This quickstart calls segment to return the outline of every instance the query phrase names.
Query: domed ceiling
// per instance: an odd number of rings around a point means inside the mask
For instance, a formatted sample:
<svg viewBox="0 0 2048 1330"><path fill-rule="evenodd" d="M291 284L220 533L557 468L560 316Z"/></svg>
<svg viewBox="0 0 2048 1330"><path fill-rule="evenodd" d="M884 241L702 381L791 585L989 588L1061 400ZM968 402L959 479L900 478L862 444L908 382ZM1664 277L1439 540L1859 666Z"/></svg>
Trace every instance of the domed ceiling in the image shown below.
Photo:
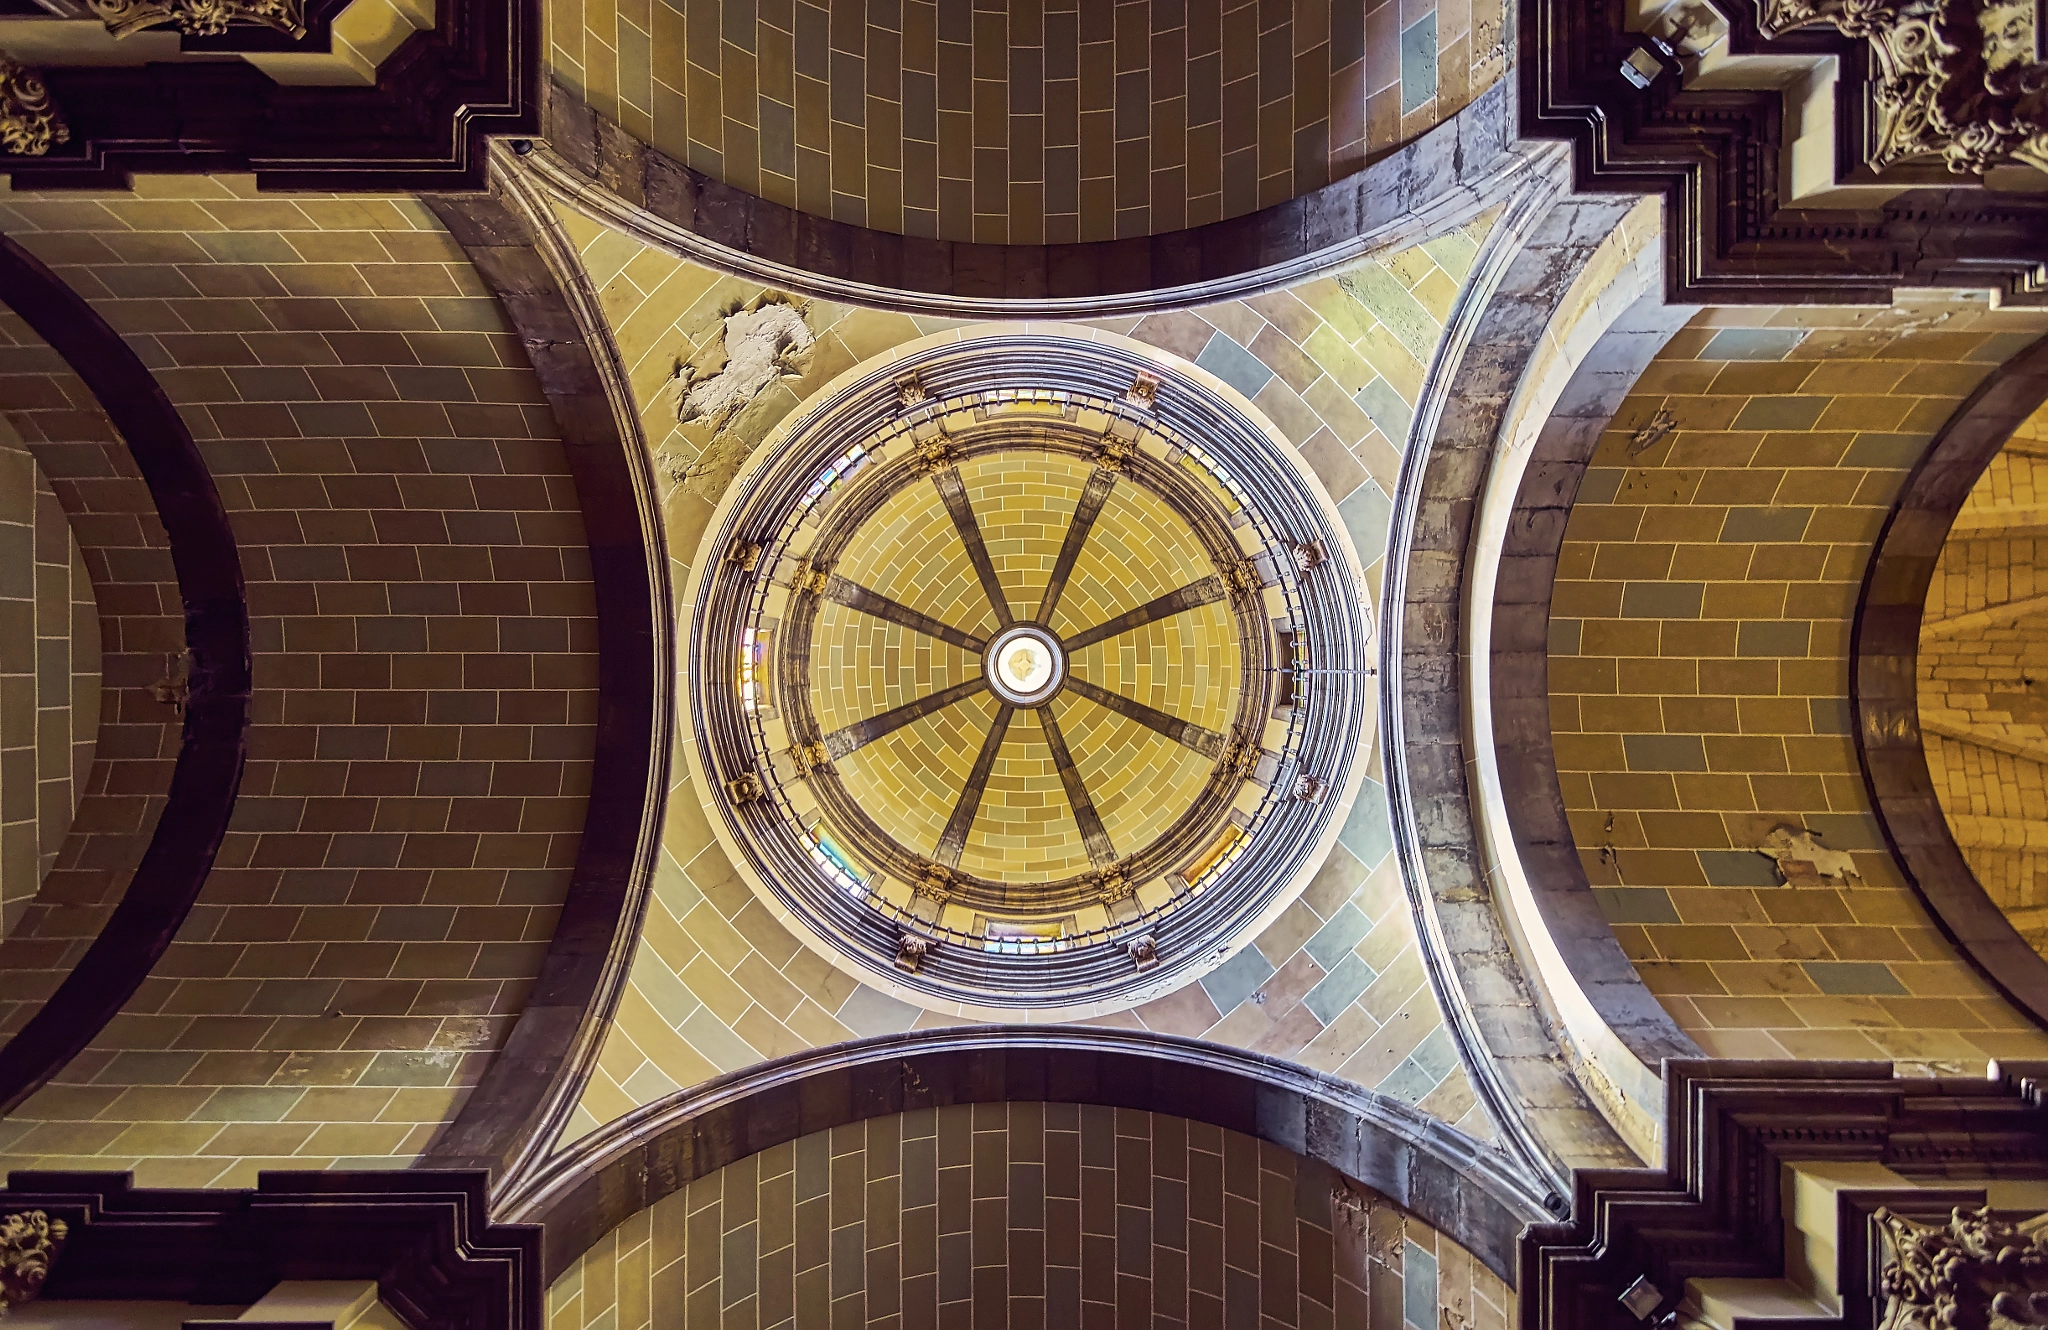
<svg viewBox="0 0 2048 1330"><path fill-rule="evenodd" d="M1074 648L1090 630L1217 575L1188 523L1154 493L1130 483L1096 483L1093 461L1021 447L992 451L958 465L959 482L1006 597L1002 616L990 605L937 485L912 483L894 493L851 539L834 571L843 579L956 629L950 642L892 621L890 608L827 599L820 611L808 659L814 714L828 736L874 720L910 702L983 679L991 653L1001 661L992 684L848 753L838 764L841 783L899 841L978 878L1014 885L1071 877L1091 869L1090 836L1113 855L1153 843L1193 804L1207 782L1215 757L1146 725L1160 716L1194 727L1196 744L1229 732L1240 687L1241 654L1229 608L1219 596ZM1026 640L997 651L994 640L1011 617L1051 630L1045 647ZM1080 541L1059 593L1051 587L1069 532ZM980 786L981 798L962 820L961 792ZM992 744L991 769L978 781L975 768ZM1070 768L1079 787L1069 794L1061 767ZM1042 702L1011 704L1055 686Z"/></svg>
<svg viewBox="0 0 2048 1330"><path fill-rule="evenodd" d="M1312 479L1273 450L1266 430L1212 387L1163 364L1076 339L1027 335L938 345L823 393L735 484L697 562L694 723L716 813L777 913L864 974L993 1005L1071 1006L1225 957L1298 887L1355 776L1363 712L1356 661L1368 635L1339 523Z"/></svg>
<svg viewBox="0 0 2048 1330"><path fill-rule="evenodd" d="M2048 740L2048 585L2040 573L2048 554L2048 410L2026 421L1987 466L1955 520L1931 582L1922 617L1919 662L1920 726L1932 782L1955 841L1984 890L2036 950L2048 956Z"/></svg>

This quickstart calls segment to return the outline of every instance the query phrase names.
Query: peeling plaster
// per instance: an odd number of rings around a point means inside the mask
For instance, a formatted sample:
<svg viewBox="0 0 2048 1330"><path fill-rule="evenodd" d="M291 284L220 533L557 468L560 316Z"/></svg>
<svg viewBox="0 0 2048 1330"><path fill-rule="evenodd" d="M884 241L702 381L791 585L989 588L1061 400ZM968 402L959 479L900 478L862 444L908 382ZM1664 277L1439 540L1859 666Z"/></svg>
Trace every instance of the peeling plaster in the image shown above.
<svg viewBox="0 0 2048 1330"><path fill-rule="evenodd" d="M1861 881L1852 855L1845 851L1831 850L1819 844L1817 833L1807 829L1780 825L1772 830L1761 845L1754 847L1756 852L1774 860L1782 881L1789 886L1829 884L1846 887L1850 880Z"/></svg>
<svg viewBox="0 0 2048 1330"><path fill-rule="evenodd" d="M807 305L778 292L764 292L744 304L725 311L714 334L701 339L697 350L686 360L678 359L670 381L676 388L676 420L706 434L694 460L663 457L663 468L672 480L714 502L757 444L762 431L736 428L739 418L767 391L785 379L799 379L818 336L809 323Z"/></svg>

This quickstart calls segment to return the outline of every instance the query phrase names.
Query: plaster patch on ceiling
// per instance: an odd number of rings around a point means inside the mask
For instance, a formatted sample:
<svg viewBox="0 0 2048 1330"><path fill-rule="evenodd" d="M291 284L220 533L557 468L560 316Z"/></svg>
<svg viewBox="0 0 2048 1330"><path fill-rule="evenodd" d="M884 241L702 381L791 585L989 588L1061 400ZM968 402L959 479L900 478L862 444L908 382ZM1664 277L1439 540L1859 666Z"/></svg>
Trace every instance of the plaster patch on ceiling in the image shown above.
<svg viewBox="0 0 2048 1330"><path fill-rule="evenodd" d="M1820 845L1817 833L1807 829L1780 825L1771 831L1756 851L1774 860L1782 880L1789 886L1826 884L1844 887L1851 880L1862 881L1852 855L1845 851L1833 850Z"/></svg>
<svg viewBox="0 0 2048 1330"><path fill-rule="evenodd" d="M765 293L724 316L719 335L705 344L689 361L677 364L674 380L679 384L677 418L681 424L705 419L715 427L721 426L778 377L801 375L799 359L816 340L801 308L779 293Z"/></svg>
<svg viewBox="0 0 2048 1330"><path fill-rule="evenodd" d="M663 457L663 470L674 480L710 500L715 500L739 469L759 439L760 431L735 428L736 421L769 389L784 379L801 379L817 336L809 321L807 306L779 292L765 292L725 312L712 335L702 339L689 359L678 359L670 381L676 388L676 418L679 424L698 427L699 435L707 434L694 458Z"/></svg>

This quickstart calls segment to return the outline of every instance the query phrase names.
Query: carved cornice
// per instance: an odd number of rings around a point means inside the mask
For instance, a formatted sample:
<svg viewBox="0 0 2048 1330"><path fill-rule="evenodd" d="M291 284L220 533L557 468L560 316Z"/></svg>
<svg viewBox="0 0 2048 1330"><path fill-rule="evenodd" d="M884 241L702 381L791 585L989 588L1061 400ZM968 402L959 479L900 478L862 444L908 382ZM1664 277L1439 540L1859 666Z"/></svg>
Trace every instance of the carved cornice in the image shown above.
<svg viewBox="0 0 2048 1330"><path fill-rule="evenodd" d="M0 53L0 145L9 155L42 156L53 146L70 140L70 128L51 98L46 84L38 72Z"/></svg>
<svg viewBox="0 0 2048 1330"><path fill-rule="evenodd" d="M1878 128L1869 163L1877 169L1914 157L1939 155L1952 173L1977 174L2016 161L2048 172L2048 66L2036 60L2034 0L1763 0L1762 35L1772 38L1801 27L1829 24L1845 36L1867 38L1879 78L1871 92Z"/></svg>
<svg viewBox="0 0 2048 1330"><path fill-rule="evenodd" d="M1666 1062L1665 1164L1661 1169L1579 1170L1571 1223L1533 1226L1521 1238L1520 1324L1526 1330L1639 1330L1657 1308L1674 1308L1691 1278L1777 1279L1785 1274L1786 1228L1784 1168L1794 1162L1875 1162L1927 1190L1840 1194L1843 1326L1870 1326L1885 1289L1868 1260L1882 1208L1936 1225L1966 1194L1971 1210L1984 1204L1983 1193L1950 1191L1970 1182L2048 1178L2048 1117L2041 1112L2040 1063L1994 1065L1991 1078L1902 1079L1884 1062L1747 1062L1674 1059ZM1640 1279L1656 1299L1637 1315L1620 1300Z"/></svg>
<svg viewBox="0 0 2048 1330"><path fill-rule="evenodd" d="M281 1279L376 1280L381 1298L410 1325L441 1330L544 1330L540 1229L491 1221L483 1171L415 1169L404 1171L265 1171L254 1189L157 1190L132 1188L129 1173L12 1171L0 1202L9 1218L0 1230L0 1262L12 1252L16 1220L48 1219L50 1237L63 1240L61 1260L40 1262L48 1277L40 1292L44 1302L133 1299L220 1305L253 1303ZM36 1233L22 1234L24 1252L35 1249ZM5 1292L10 1271L0 1274L0 1298L13 1299Z"/></svg>
<svg viewBox="0 0 2048 1330"><path fill-rule="evenodd" d="M1576 184L1583 190L1660 194L1666 201L1666 282L1673 303L1887 303L1899 286L1993 287L2015 304L2048 304L2048 197L1975 187L1919 187L1923 182L1952 179L1930 158L1899 161L1881 181L1907 186L1878 204L1814 207L1794 199L1782 167L1788 145L1782 60L1837 58L1835 154L1837 183L1879 183L1871 162L1884 138L1875 128L1885 80L1869 74L1870 44L1817 22L1773 39L1761 30L1755 3L1726 5L1729 57L1712 88L1684 86L1679 60L1666 53L1647 62L1660 72L1644 88L1621 73L1626 59L1646 52L1645 38L1627 27L1633 8L1626 0L1530 0L1521 6L1520 113L1524 136L1572 140ZM1754 90L1730 86L1744 56L1778 56L1777 73Z"/></svg>
<svg viewBox="0 0 2048 1330"><path fill-rule="evenodd" d="M88 0L93 11L116 38L138 31L171 24L189 36L215 36L225 33L232 23L260 24L295 38L306 33L303 0Z"/></svg>
<svg viewBox="0 0 2048 1330"><path fill-rule="evenodd" d="M496 135L531 135L538 131L542 41L539 0L437 0L434 25L411 35L378 64L374 85L283 85L243 59L48 67L49 97L64 108L70 135L61 149L1 161L16 189L126 188L132 172L254 172L259 188L335 191L476 190L487 183L487 140ZM342 0L92 0L95 14L123 33L161 26L182 28L186 50L314 53L322 48Z"/></svg>

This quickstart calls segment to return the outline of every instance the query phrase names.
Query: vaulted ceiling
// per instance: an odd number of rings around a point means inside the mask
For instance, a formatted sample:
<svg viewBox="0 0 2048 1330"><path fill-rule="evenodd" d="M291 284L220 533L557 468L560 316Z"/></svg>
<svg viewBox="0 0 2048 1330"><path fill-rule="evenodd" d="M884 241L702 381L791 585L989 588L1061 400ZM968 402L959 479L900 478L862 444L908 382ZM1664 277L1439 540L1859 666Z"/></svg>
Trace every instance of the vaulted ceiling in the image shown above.
<svg viewBox="0 0 2048 1330"><path fill-rule="evenodd" d="M0 237L0 1156L16 1170L131 1170L139 1187L249 1189L264 1170L474 1170L492 1217L545 1225L522 1295L574 1330L658 1324L669 1307L745 1325L922 1315L983 1323L1266 1316L1276 1324L1563 1325L1558 1307L1671 1310L1685 1281L1703 1325L1837 1296L1786 1257L1768 1204L1620 1234L1593 1192L1645 1163L1690 1188L1683 1150L1719 1131L1699 1078L1829 1082L1825 1095L1978 1096L2001 1125L2020 1091L1976 1073L2048 1056L2048 711L2037 623L2048 366L2038 155L2021 93L1986 84L2002 118L1936 142L1853 15L1527 4L1515 43L1487 5L901 3L307 0L292 22L237 13L218 34L174 4L116 40L102 13L0 16L0 139L11 124ZM1857 1159L1859 1185L1941 1190L1991 1134ZM2004 1190L1913 1205L2036 1204L2037 1145L2005 1136ZM1849 1187L1782 1137L1778 1154L1815 1196ZM1818 1252L1848 1209L1798 1202L1791 1221Z"/></svg>

